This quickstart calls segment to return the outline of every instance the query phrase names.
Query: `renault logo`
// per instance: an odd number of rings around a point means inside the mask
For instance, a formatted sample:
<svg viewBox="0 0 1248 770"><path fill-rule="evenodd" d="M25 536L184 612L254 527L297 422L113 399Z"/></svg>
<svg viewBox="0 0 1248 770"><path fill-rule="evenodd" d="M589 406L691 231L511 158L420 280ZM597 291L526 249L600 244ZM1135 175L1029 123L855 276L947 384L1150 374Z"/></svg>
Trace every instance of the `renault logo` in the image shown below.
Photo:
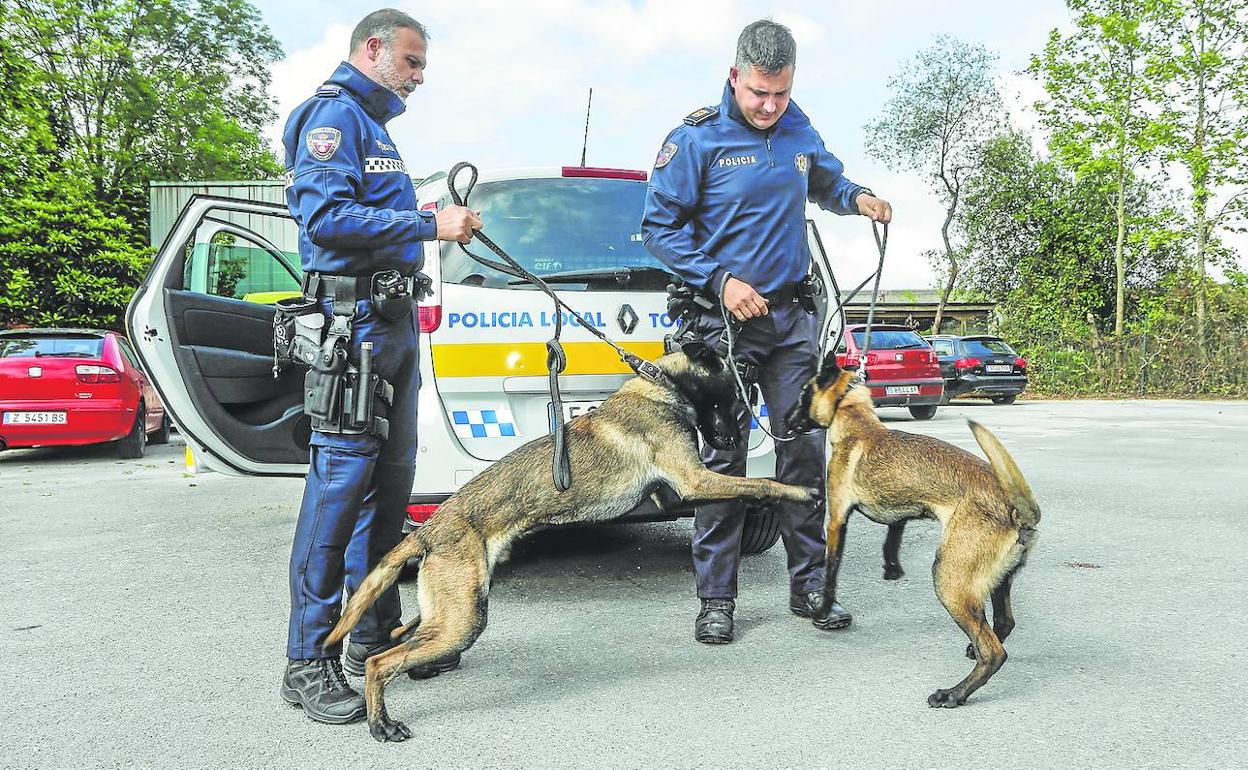
<svg viewBox="0 0 1248 770"><path fill-rule="evenodd" d="M624 334L631 334L636 327L639 317L630 305L626 303L621 308L617 316L617 321Z"/></svg>

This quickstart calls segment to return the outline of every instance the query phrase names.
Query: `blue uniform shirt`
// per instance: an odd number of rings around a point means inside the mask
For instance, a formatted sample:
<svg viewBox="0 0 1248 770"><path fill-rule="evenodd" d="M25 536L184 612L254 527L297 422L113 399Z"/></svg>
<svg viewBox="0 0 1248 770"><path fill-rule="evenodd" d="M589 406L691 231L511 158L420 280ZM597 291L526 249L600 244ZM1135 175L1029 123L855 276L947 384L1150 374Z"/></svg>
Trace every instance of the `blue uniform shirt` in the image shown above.
<svg viewBox="0 0 1248 770"><path fill-rule="evenodd" d="M421 241L436 239L434 213L415 210L416 201L413 183L383 124L404 111L403 101L391 91L367 77L344 61L317 94L294 109L284 129L287 204L300 227L300 252L303 271L345 275L367 275L390 268L409 276L424 266Z"/></svg>
<svg viewBox="0 0 1248 770"><path fill-rule="evenodd" d="M843 164L829 152L806 116L793 101L776 124L765 132L750 125L738 109L730 83L719 106L696 111L668 135L659 153L648 189L642 223L645 246L661 261L693 286L717 293L726 272L767 294L804 278L809 266L805 210L807 199L836 214L858 213L853 199L866 189L843 176Z"/></svg>

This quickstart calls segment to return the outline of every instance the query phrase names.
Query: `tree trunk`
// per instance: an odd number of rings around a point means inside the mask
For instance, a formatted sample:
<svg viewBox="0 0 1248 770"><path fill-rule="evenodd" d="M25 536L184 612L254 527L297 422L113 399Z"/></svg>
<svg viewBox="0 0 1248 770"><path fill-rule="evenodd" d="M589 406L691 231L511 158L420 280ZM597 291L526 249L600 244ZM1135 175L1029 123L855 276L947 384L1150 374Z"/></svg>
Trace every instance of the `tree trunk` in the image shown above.
<svg viewBox="0 0 1248 770"><path fill-rule="evenodd" d="M1202 363L1207 360L1205 288L1206 268L1206 253L1209 227L1207 210L1209 194L1209 175L1208 164L1200 162L1189 165L1192 175L1193 189L1194 223L1196 232L1195 255L1195 297L1197 329L1196 339L1198 356ZM1206 138L1206 86L1203 62L1205 50L1204 29L1204 14L1198 12L1198 40L1197 51L1202 63L1197 69L1197 82L1196 87L1197 109L1193 147L1193 154L1203 161Z"/></svg>
<svg viewBox="0 0 1248 770"><path fill-rule="evenodd" d="M951 198L942 228L942 236L945 248L946 258L949 264L948 277L941 294L937 307L931 333L940 334L945 307L955 285L959 272L956 255L949 238L949 229L956 210L958 199L957 189L961 189L959 183L958 188L951 190Z"/></svg>

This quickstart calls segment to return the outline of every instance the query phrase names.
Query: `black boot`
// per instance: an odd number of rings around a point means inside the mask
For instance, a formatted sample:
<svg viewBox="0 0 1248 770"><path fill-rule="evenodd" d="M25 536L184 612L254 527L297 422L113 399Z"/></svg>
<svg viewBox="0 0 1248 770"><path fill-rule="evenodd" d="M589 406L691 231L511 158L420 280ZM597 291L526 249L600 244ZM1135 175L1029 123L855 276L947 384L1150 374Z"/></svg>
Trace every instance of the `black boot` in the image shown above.
<svg viewBox="0 0 1248 770"><path fill-rule="evenodd" d="M852 623L852 615L835 601L829 602L825 599L821 591L811 591L804 593L792 593L790 597L790 610L796 615L807 618L811 618L814 625L823 630L832 630L847 627Z"/></svg>
<svg viewBox="0 0 1248 770"><path fill-rule="evenodd" d="M391 641L374 644L368 644L352 642L348 645L344 658L343 668L352 675L361 676L365 674L365 662L368 658L392 648L401 642ZM424 666L418 666L408 670L408 676L413 679L427 679L458 668L460 664L460 653L454 653Z"/></svg>
<svg viewBox="0 0 1248 770"><path fill-rule="evenodd" d="M695 621L695 639L699 642L707 644L725 644L731 642L733 638L735 601L731 599L701 599L701 609Z"/></svg>
<svg viewBox="0 0 1248 770"><path fill-rule="evenodd" d="M366 710L365 699L348 685L343 675L340 661L336 658L327 658L289 661L282 683L281 695L288 703L303 708L308 717L316 721L333 724L343 724L355 721L365 716Z"/></svg>

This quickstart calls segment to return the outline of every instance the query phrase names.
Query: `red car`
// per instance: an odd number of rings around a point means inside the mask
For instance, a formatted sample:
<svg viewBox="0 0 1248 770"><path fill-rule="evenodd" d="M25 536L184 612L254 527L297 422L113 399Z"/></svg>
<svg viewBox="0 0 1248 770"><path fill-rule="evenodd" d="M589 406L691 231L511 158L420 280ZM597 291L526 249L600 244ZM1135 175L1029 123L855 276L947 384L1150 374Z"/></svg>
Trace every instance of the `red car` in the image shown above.
<svg viewBox="0 0 1248 770"><path fill-rule="evenodd" d="M873 324L866 359L867 381L875 407L907 406L915 419L926 420L934 416L943 394L944 383L936 354L930 345L912 329L902 326ZM850 324L837 350L838 364L843 367L857 367L861 365L861 353L866 337L867 324Z"/></svg>
<svg viewBox="0 0 1248 770"><path fill-rule="evenodd" d="M120 334L109 331L77 329L19 329L0 332L0 449L52 445L81 445L116 441L118 453L122 458L136 458L144 455L146 443L167 443L170 425L161 401L140 366L128 341Z"/></svg>

